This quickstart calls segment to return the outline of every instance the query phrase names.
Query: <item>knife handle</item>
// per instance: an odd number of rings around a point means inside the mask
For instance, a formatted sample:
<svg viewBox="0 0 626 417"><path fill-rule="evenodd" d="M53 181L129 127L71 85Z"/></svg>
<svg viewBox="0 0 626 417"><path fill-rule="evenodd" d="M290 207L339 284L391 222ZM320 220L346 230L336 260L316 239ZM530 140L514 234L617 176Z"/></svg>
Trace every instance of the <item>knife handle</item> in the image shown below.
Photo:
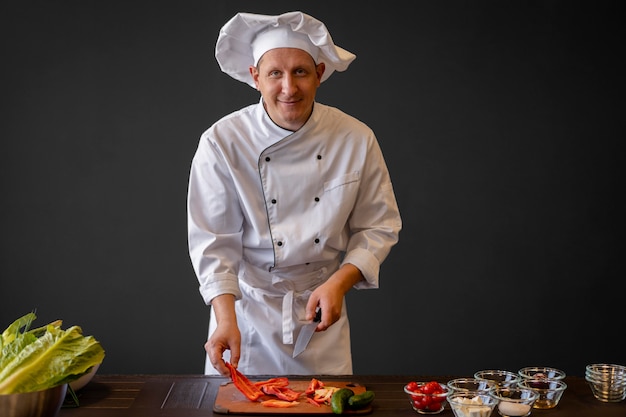
<svg viewBox="0 0 626 417"><path fill-rule="evenodd" d="M322 313L321 308L317 308L315 316L313 320L315 322L320 322L321 320L321 315Z"/></svg>

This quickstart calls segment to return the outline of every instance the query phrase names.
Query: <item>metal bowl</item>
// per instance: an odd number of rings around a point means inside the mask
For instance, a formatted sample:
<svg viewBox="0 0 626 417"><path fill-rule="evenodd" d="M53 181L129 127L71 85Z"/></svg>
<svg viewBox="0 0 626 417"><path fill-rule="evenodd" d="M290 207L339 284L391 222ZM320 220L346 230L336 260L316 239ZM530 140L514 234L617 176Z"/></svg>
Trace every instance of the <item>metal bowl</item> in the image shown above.
<svg viewBox="0 0 626 417"><path fill-rule="evenodd" d="M63 384L55 387L40 391L0 395L0 416L5 417L56 417L64 401L67 390L67 384Z"/></svg>
<svg viewBox="0 0 626 417"><path fill-rule="evenodd" d="M69 386L75 391L77 391L81 389L90 382L94 375L95 375L99 368L100 364L95 364L97 365L93 366L89 373L88 373L73 381L69 383Z"/></svg>

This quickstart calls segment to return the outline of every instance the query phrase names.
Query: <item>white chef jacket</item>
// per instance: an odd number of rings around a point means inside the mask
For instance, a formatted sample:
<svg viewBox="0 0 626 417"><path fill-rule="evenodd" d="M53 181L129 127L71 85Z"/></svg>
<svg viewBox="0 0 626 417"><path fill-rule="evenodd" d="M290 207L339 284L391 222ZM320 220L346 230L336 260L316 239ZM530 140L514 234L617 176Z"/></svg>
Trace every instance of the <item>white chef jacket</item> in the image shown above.
<svg viewBox="0 0 626 417"><path fill-rule="evenodd" d="M237 316L242 336L242 345L239 369L246 375L352 374L349 326L345 299L341 318L326 331L315 333L306 351L293 360L293 344L304 320L306 302L311 292L343 264L350 263L359 268L365 279L354 288L377 288L380 265L397 242L401 226L401 220L388 170L374 133L365 124L335 108L315 102L311 117L296 133L277 126L266 113L261 98L259 102L227 115L202 134L191 165L188 194L188 238L190 258L200 284L199 290L207 306L215 296L227 293L235 295ZM216 374L207 357L205 373ZM209 336L216 328L215 318L211 314Z"/></svg>

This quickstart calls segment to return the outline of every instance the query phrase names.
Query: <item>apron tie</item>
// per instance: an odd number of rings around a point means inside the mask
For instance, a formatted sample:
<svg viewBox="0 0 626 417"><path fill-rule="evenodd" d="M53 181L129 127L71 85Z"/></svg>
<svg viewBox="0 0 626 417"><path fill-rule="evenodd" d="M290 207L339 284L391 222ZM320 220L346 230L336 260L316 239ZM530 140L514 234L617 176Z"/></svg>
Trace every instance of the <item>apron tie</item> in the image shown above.
<svg viewBox="0 0 626 417"><path fill-rule="evenodd" d="M289 289L284 296L282 302L282 322L283 344L294 344L293 335L293 331L295 326L292 318L293 304L294 291Z"/></svg>
<svg viewBox="0 0 626 417"><path fill-rule="evenodd" d="M283 344L294 344L294 332L297 322L294 318L294 311L295 303L299 301L305 303L312 292L318 286L323 283L327 276L329 268L328 266L314 267L307 271L298 271L295 276L299 279L290 279L289 274L282 274L277 271L270 274L249 264L245 267L255 271L251 274L244 274L246 279L241 285L245 284L254 287L254 291L265 294L272 297L282 297L281 308L281 330Z"/></svg>
<svg viewBox="0 0 626 417"><path fill-rule="evenodd" d="M293 317L294 296L295 292L293 288L293 282L286 280L281 282L285 287L289 287L283 297L282 304L282 326L283 344L294 344L294 339L293 335L295 327L295 323ZM299 298L308 297L312 291L307 289L306 291L298 292L297 297ZM319 270L317 275L320 279L325 276L328 268L324 267Z"/></svg>

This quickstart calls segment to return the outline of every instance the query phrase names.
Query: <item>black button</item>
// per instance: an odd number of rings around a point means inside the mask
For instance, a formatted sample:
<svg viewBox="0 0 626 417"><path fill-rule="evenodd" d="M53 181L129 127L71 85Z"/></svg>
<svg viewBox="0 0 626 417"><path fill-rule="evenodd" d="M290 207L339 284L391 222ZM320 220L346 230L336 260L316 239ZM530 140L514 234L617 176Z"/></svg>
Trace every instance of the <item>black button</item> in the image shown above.
<svg viewBox="0 0 626 417"><path fill-rule="evenodd" d="M278 241L277 244L278 246L282 246L283 244L283 242L282 241Z"/></svg>
<svg viewBox="0 0 626 417"><path fill-rule="evenodd" d="M317 202L321 201L320 200L319 197L315 197L314 201L315 200Z"/></svg>
<svg viewBox="0 0 626 417"><path fill-rule="evenodd" d="M317 155L317 159L320 160L322 159L322 156L321 155Z"/></svg>
<svg viewBox="0 0 626 417"><path fill-rule="evenodd" d="M270 157L266 157L265 160L267 162L271 161L270 160Z"/></svg>
<svg viewBox="0 0 626 417"><path fill-rule="evenodd" d="M272 204L276 204L277 200L275 199L273 199L271 200Z"/></svg>
<svg viewBox="0 0 626 417"><path fill-rule="evenodd" d="M317 238L315 240L316 245L317 244L321 241Z"/></svg>

